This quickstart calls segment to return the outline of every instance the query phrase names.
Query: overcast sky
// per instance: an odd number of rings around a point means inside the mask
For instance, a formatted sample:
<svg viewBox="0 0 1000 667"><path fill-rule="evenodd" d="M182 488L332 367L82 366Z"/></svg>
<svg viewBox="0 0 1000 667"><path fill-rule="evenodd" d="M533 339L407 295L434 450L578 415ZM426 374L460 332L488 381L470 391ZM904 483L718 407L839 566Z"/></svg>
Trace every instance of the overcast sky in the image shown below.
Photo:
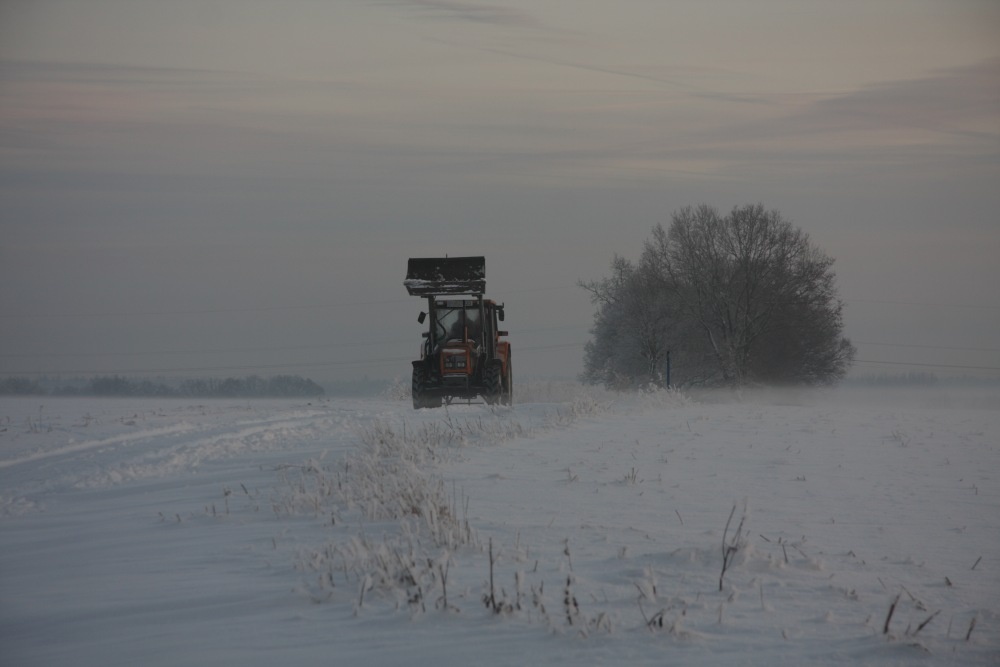
<svg viewBox="0 0 1000 667"><path fill-rule="evenodd" d="M779 210L834 258L848 329L862 360L994 368L969 374L1000 375L1000 28L1000 4L992 0L660 0L170 0L1 0L0 10L0 375L48 372L194 375L293 372L317 379L404 376L420 345L419 299L408 297L402 284L408 256L486 255L488 295L505 302L518 377L576 376L594 309L575 282L604 276L614 253L636 259L653 226L684 206L706 203L723 210L756 201ZM952 368L863 364L862 372L962 372Z"/></svg>

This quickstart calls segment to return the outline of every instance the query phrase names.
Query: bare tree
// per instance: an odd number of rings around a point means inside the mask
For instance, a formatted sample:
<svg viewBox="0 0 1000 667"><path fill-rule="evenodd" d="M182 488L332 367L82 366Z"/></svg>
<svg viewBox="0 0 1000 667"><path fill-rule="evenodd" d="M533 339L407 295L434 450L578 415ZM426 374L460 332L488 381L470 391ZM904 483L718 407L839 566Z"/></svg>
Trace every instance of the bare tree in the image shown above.
<svg viewBox="0 0 1000 667"><path fill-rule="evenodd" d="M622 257L615 256L612 262L612 275L600 281L581 282L580 286L590 292L592 301L597 307L592 333L594 337L585 347L584 381L616 388L625 388L648 384L663 385L671 331L676 322L665 294L653 283L648 273Z"/></svg>
<svg viewBox="0 0 1000 667"><path fill-rule="evenodd" d="M752 382L789 382L826 383L842 377L853 359L854 348L843 335L842 304L836 294L833 260L811 244L807 235L782 217L779 212L758 204L735 208L725 217L707 205L684 208L674 214L669 228L655 227L637 267L628 266L638 289L625 289L627 282L601 284L620 299L638 290L645 302L657 303L658 325L652 333L661 337L658 348L678 351L678 378L685 382L720 380L731 385ZM622 342L602 339L613 327L594 327L595 340L584 362L590 372L603 353ZM625 330L648 330L633 310L623 309L612 314L630 320ZM599 311L595 322L613 313ZM590 283L592 295L599 294Z"/></svg>

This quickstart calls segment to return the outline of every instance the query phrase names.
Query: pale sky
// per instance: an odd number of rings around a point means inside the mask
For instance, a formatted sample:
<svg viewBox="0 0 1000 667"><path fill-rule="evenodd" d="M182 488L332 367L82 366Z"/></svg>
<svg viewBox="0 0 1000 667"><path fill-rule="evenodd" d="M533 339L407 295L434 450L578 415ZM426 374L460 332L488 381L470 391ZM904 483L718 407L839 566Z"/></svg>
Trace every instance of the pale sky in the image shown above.
<svg viewBox="0 0 1000 667"><path fill-rule="evenodd" d="M517 377L577 376L594 309L576 282L604 276L614 253L636 259L652 228L681 207L706 203L723 210L757 201L780 211L833 258L846 309L846 334L858 345L861 372L1000 375L1000 3L991 0L660 0L281 0L0 0L0 375L129 373L179 376L296 373L322 381L360 377L407 377L420 344L419 301L402 286L408 256L486 255L488 295L506 303Z"/></svg>

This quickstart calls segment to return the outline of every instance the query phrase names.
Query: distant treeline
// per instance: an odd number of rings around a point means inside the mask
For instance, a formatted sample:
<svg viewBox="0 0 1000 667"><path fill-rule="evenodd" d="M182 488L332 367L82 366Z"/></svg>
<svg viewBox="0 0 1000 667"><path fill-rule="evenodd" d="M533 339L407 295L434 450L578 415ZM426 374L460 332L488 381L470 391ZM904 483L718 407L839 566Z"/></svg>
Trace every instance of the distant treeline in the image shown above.
<svg viewBox="0 0 1000 667"><path fill-rule="evenodd" d="M312 397L324 395L324 389L311 380L297 376L281 375L264 378L256 376L220 379L187 379L174 384L146 379L133 379L116 375L95 377L88 380L47 388L41 383L32 379L15 377L0 379L0 395L92 396L141 397L241 398L264 397Z"/></svg>

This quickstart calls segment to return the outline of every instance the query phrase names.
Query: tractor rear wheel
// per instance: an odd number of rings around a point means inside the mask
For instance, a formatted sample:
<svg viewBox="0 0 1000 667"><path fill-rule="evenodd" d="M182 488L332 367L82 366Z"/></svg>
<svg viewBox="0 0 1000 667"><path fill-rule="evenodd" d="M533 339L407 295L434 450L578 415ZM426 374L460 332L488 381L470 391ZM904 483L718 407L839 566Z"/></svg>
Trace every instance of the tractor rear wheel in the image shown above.
<svg viewBox="0 0 1000 667"><path fill-rule="evenodd" d="M501 404L509 406L513 404L513 391L512 368L512 363L510 358L508 355L507 364L507 372L502 379L502 388L500 398Z"/></svg>
<svg viewBox="0 0 1000 667"><path fill-rule="evenodd" d="M488 366L485 371L484 378L484 398L487 404L493 405L501 401L503 394L502 368L497 362Z"/></svg>

